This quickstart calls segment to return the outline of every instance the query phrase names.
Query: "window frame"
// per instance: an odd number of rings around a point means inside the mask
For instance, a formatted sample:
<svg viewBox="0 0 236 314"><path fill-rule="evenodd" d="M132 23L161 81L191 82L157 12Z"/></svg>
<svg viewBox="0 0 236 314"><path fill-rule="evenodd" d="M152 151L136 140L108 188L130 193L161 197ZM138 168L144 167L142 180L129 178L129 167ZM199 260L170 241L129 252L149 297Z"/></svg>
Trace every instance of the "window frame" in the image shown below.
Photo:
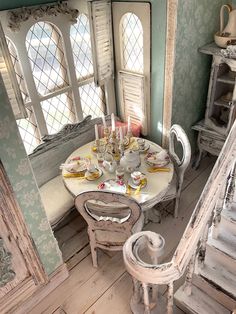
<svg viewBox="0 0 236 314"><path fill-rule="evenodd" d="M1 11L0 15L5 35L13 44L16 48L18 58L20 62L25 82L28 92L30 100L25 103L25 107L32 109L35 117L39 133L41 138L45 135L48 135L48 131L41 104L44 101L70 91L71 93L73 101L73 106L75 114L75 122L79 122L84 118L82 109L80 93L78 88L87 84L94 83L94 72L91 77L77 80L74 62L70 33L71 24L67 15L59 14L56 16L50 16L46 15L43 17L36 20L31 17L26 21L22 22L20 32L14 32L8 28L7 23L8 22L7 15L8 11ZM45 95L40 95L36 87L30 62L25 42L26 42L26 37L28 32L33 25L39 22L44 22L56 27L62 37L62 42L66 65L67 67L67 73L69 85L53 91ZM115 112L115 107L114 84L113 77L104 86L107 113ZM86 0L79 2L72 0L68 2L68 6L74 9L78 9L80 14L84 14L89 18ZM91 28L90 30L90 37L91 35Z"/></svg>

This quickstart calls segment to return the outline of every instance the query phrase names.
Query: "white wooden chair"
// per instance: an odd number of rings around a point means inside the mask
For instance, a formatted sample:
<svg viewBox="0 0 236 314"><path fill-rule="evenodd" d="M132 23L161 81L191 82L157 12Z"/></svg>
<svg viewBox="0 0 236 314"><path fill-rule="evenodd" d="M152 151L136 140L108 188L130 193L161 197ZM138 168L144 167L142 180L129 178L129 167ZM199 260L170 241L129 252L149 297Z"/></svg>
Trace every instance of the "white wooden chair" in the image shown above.
<svg viewBox="0 0 236 314"><path fill-rule="evenodd" d="M97 259L97 248L114 251L122 250L124 243L132 234L142 230L144 218L140 205L133 199L124 195L110 192L98 191L91 191L82 193L76 197L75 202L76 208L86 221L88 225L88 232L90 243L93 264L94 268L98 266Z"/></svg>
<svg viewBox="0 0 236 314"><path fill-rule="evenodd" d="M174 217L177 218L178 216L178 210L182 186L185 172L190 162L191 156L191 147L187 136L183 128L179 125L175 124L170 128L169 149L169 153L170 157L174 164L175 169L175 173L167 192L163 197L162 201L167 201L175 199L174 212ZM175 140L181 144L182 148L182 158L180 159L176 152L175 147Z"/></svg>

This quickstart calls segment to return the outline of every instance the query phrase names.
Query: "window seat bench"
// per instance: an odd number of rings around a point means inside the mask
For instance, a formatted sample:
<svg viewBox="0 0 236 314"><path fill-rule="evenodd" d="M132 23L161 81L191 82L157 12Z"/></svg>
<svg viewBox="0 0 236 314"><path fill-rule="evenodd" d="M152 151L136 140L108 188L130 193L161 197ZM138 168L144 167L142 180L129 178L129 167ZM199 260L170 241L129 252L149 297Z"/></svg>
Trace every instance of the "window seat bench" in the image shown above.
<svg viewBox="0 0 236 314"><path fill-rule="evenodd" d="M53 229L64 216L67 215L74 206L74 200L73 198L66 189L64 185L59 167L68 157L74 150L94 140L95 136L94 127L95 124L102 124L102 119L100 118L91 119L91 116L87 116L83 121L75 124L68 124L59 132L53 135L48 135L43 138L43 143L38 146L29 157L38 186L47 217ZM111 124L110 116L106 116L107 125Z"/></svg>
<svg viewBox="0 0 236 314"><path fill-rule="evenodd" d="M43 205L44 205L49 223L53 226L57 224L66 214L70 212L74 205L74 199L66 189L63 183L61 175L60 175L53 178L39 188L40 193Z"/></svg>

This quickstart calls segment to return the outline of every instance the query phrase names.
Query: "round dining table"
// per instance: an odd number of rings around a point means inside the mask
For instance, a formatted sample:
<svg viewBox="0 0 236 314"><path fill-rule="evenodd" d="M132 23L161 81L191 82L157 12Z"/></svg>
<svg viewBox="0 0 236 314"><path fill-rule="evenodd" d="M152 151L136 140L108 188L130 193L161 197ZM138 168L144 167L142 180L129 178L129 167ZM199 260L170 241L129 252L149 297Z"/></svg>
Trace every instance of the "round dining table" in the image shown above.
<svg viewBox="0 0 236 314"><path fill-rule="evenodd" d="M164 171L150 172L147 170L151 167L144 161L145 153L140 153L141 161L141 165L139 171L145 175L147 182L146 186L141 189L137 194L134 189L130 189L129 194L132 197L140 204L143 211L145 211L151 208L155 205L160 202L165 194L172 179L174 171L174 167L171 161L165 167L169 171ZM62 175L65 186L71 195L75 197L81 193L87 191L91 191L98 190L101 183L109 179L116 179L116 173L111 173L107 171L102 167L100 167L103 173L101 177L97 179L89 182L86 178L82 179L78 177L64 177L68 172L64 167L62 170ZM69 156L65 162L65 164L69 163L71 159L76 157L85 158L90 158L92 163L98 166L98 162L95 154L92 150L93 142L87 144L78 148ZM158 145L148 140L145 140L149 147L148 152L161 152L163 149ZM124 178L124 182L128 187L128 182L130 179L130 173L125 173Z"/></svg>

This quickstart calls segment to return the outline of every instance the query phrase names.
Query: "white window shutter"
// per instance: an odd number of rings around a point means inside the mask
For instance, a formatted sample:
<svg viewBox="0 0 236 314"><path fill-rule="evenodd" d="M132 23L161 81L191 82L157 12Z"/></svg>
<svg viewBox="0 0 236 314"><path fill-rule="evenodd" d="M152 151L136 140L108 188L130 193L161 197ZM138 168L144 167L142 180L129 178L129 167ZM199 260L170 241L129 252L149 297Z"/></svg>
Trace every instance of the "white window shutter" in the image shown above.
<svg viewBox="0 0 236 314"><path fill-rule="evenodd" d="M143 135L148 135L148 115L146 107L145 84L145 77L142 75L128 72L124 71L119 71L119 93L123 119L127 121L129 115L132 123L138 124L142 126L141 131Z"/></svg>
<svg viewBox="0 0 236 314"><path fill-rule="evenodd" d="M96 1L90 1L88 4L89 6L90 24L92 43L94 66L94 78L96 86L101 86L109 79L114 76L114 67L113 48L112 27L111 4L111 0L98 0Z"/></svg>
<svg viewBox="0 0 236 314"><path fill-rule="evenodd" d="M0 25L0 70L3 81L13 110L16 119L25 118L27 117L27 113L24 105L23 100L19 86L14 68L8 48L4 33L1 24Z"/></svg>

